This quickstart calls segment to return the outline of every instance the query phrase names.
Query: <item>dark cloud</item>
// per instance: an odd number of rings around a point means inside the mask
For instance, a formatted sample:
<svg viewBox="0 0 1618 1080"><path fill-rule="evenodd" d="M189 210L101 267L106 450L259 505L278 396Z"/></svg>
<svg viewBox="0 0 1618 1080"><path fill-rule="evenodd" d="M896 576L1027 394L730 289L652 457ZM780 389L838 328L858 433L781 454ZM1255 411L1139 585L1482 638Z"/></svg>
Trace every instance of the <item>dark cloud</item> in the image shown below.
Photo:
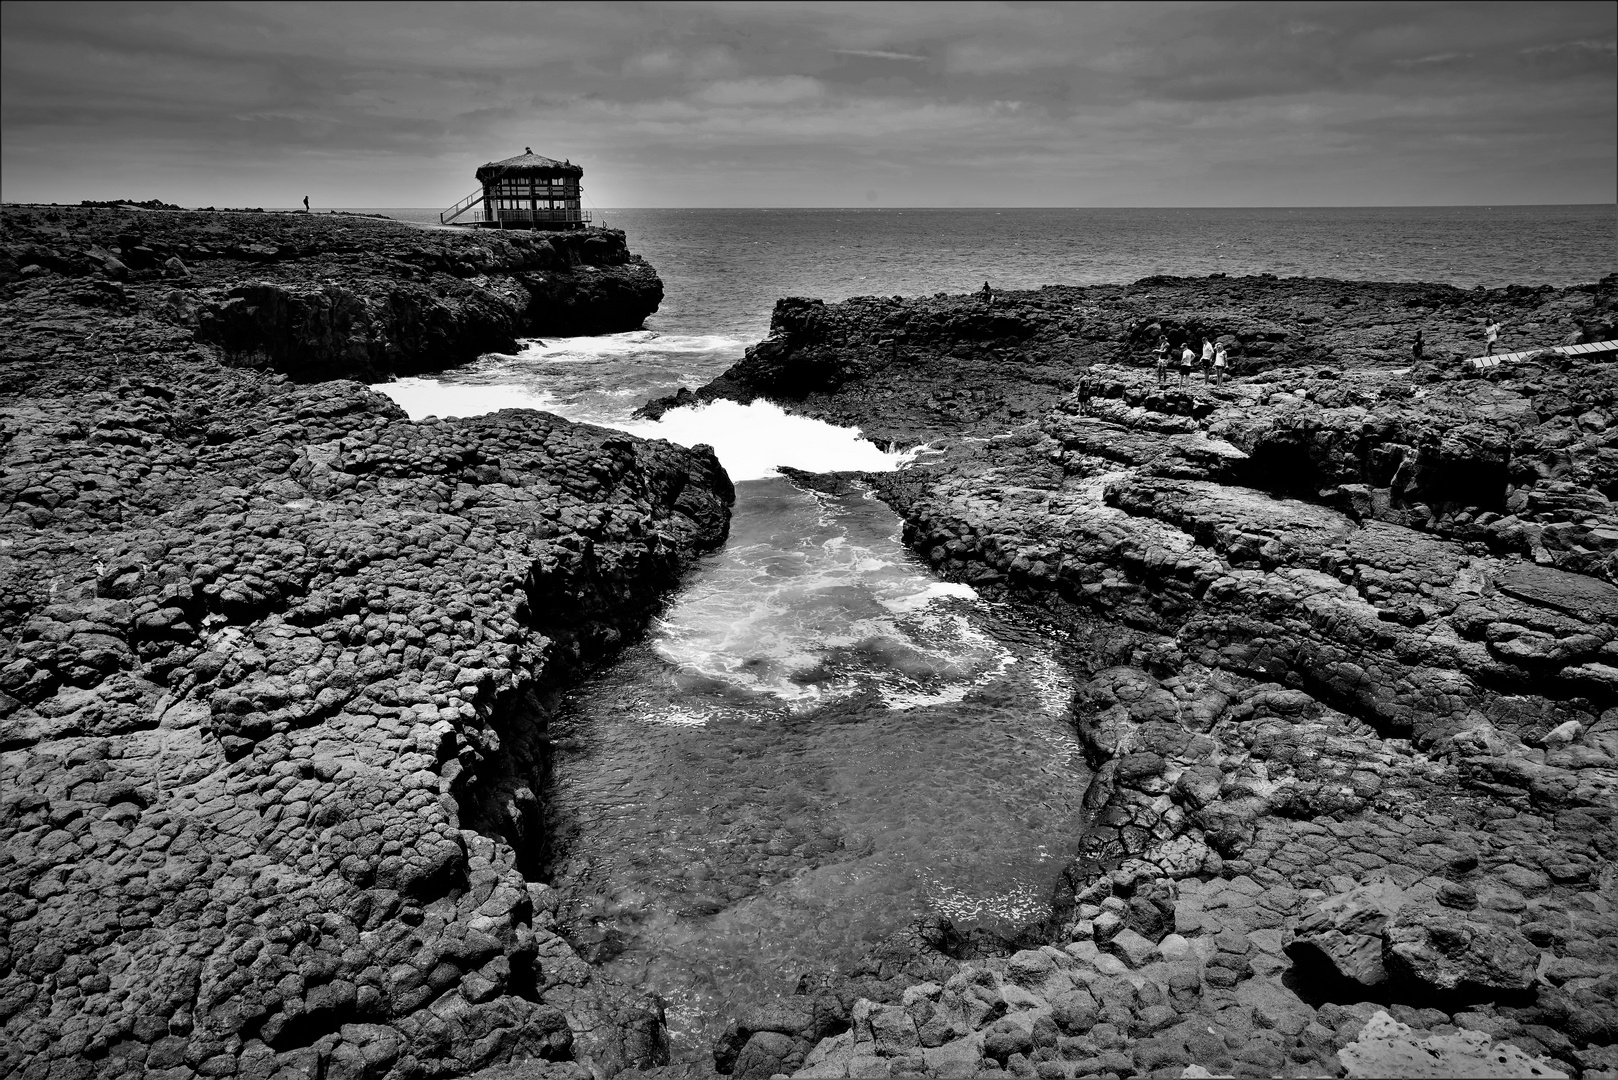
<svg viewBox="0 0 1618 1080"><path fill-rule="evenodd" d="M588 188L599 205L863 204L874 190L889 204L1183 204L1611 201L1617 183L1618 7L1610 3L1171 3L1126 5L729 3L447 6L435 4L5 4L0 174L6 200L152 195L192 203L291 204L307 190L320 205L427 205L464 195L474 165L526 145L586 163Z"/></svg>

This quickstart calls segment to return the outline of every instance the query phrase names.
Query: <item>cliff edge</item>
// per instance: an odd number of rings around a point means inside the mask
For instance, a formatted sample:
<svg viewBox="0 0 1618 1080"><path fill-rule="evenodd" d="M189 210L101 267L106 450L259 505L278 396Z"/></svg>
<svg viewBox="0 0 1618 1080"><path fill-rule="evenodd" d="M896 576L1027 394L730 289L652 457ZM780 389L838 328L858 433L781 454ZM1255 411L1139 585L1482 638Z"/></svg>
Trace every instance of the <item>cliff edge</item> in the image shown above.
<svg viewBox="0 0 1618 1080"><path fill-rule="evenodd" d="M71 281L65 300L116 309L134 298L152 316L191 330L197 342L219 348L226 363L280 372L302 382L345 377L367 382L454 366L491 351L512 351L519 336L597 334L637 329L662 301L662 283L648 263L629 252L623 231L597 228L560 232L542 232L429 228L360 215L7 207L0 253L0 283Z"/></svg>
<svg viewBox="0 0 1618 1080"><path fill-rule="evenodd" d="M660 1006L602 984L554 930L552 890L529 877L551 705L574 677L639 629L693 558L725 537L733 489L713 455L515 409L476 419L412 422L382 394L332 376L468 356L542 307L516 270L501 284L405 264L407 256L512 258L549 239L446 236L384 224L199 214L182 234L179 215L130 215L141 235L98 262L45 267L104 223L73 211L55 217L69 231L0 285L0 1036L0 1074L23 1077L447 1077L527 1059L529 1076L599 1077L664 1058ZM347 297L346 337L315 334L318 320L264 317L264 307L314 296ZM14 263L51 213L6 210L4 244ZM322 246L253 261L271 233L285 246ZM179 235L192 245L174 269L156 260ZM399 336L418 315L444 338ZM641 317L579 310L573 320ZM197 257L198 228L217 257Z"/></svg>
<svg viewBox="0 0 1618 1080"><path fill-rule="evenodd" d="M943 576L1032 608L1090 655L1071 708L1095 777L1086 799L1092 813L1044 922L1008 944L963 939L935 921L855 971L805 979L800 1006L740 1015L718 1058L736 1076L1002 1075L1340 1075L1363 1064L1368 1023L1401 1025L1412 1047L1449 1045L1455 1032L1543 1075L1608 1074L1618 1056L1618 512L1618 357L1539 354L1481 375L1462 363L1486 312L1504 318L1515 347L1612 338L1618 277L1586 286L1494 289L1270 278L1150 279L1129 287L1061 288L984 297L780 302L771 338L694 397L759 397L905 445L930 444L910 469L866 478L905 519L905 540ZM1161 334L1222 341L1234 358L1235 378L1159 385L1147 351ZM1419 327L1427 357L1409 353Z"/></svg>

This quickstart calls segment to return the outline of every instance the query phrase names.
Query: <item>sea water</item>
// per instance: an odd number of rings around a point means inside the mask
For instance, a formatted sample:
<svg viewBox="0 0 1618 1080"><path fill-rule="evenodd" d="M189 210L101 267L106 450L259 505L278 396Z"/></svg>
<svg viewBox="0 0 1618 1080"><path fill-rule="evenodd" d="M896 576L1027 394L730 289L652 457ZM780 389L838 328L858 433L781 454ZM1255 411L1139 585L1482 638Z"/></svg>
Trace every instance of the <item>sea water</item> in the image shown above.
<svg viewBox="0 0 1618 1080"><path fill-rule="evenodd" d="M857 295L910 295L972 291L988 280L993 288L1035 288L1048 284L1124 284L1151 275L1259 274L1449 283L1461 287L1582 283L1618 272L1618 205L1464 207L864 209L596 209L595 222L626 231L631 250L647 258L666 283L666 301L647 327L679 335L717 335L752 342L764 336L776 298L803 295L833 301ZM381 210L402 220L437 226L437 208Z"/></svg>
<svg viewBox="0 0 1618 1080"><path fill-rule="evenodd" d="M546 797L549 879L563 895L562 922L577 948L610 978L663 998L676 1057L701 1058L740 1006L789 993L806 971L846 966L918 918L942 914L960 926L1006 932L1043 916L1052 886L1082 827L1082 800L1089 776L1068 715L1072 685L1060 637L1003 607L987 604L969 586L941 581L900 541L900 519L861 484L839 486L831 493L801 488L779 474L780 465L820 471L897 469L925 450L879 448L853 430L786 414L774 404L721 402L668 412L657 422L634 418L613 380L642 385L689 367L711 339L629 334L538 343L429 379L405 379L379 386L414 415L474 415L504 407L534 407L653 438L711 445L738 488L730 532L723 549L700 560L642 639L568 696L551 726L555 749Z"/></svg>
<svg viewBox="0 0 1618 1080"><path fill-rule="evenodd" d="M917 917L942 913L965 927L1007 928L1037 917L1082 825L1081 801L1088 778L1067 714L1071 685L1061 637L930 573L900 542L898 517L858 484L832 495L798 488L777 472L902 469L923 449L875 447L855 430L786 415L776 405L720 403L671 411L655 423L632 416L643 401L712 379L764 335L777 297L920 293L1127 281L1152 274L1250 273L1444 281L1462 285L1590 281L1616 268L1613 207L1356 210L1012 211L608 211L603 223L621 228L665 280L666 301L639 331L595 337L535 340L448 371L379 385L414 417L469 415L522 406L686 445L710 443L738 486L731 535L723 549L701 560L643 639L569 696L554 724L557 748L547 797L552 881L564 896L563 920L576 945L610 977L665 998L676 1056L698 1058L741 1005L789 993L803 970L846 964Z"/></svg>

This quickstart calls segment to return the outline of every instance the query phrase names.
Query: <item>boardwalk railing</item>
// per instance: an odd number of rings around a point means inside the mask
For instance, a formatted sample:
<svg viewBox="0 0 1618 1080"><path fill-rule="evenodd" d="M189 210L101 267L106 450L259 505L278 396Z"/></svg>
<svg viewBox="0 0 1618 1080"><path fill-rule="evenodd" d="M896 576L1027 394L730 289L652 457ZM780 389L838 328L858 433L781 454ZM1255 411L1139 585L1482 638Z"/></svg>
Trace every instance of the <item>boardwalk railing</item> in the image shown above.
<svg viewBox="0 0 1618 1080"><path fill-rule="evenodd" d="M1551 346L1488 356L1470 358L1464 361L1479 370L1493 369L1504 363L1520 361L1545 352L1550 352L1566 356L1588 355L1596 353L1618 351L1618 339L1599 342L1571 345Z"/></svg>

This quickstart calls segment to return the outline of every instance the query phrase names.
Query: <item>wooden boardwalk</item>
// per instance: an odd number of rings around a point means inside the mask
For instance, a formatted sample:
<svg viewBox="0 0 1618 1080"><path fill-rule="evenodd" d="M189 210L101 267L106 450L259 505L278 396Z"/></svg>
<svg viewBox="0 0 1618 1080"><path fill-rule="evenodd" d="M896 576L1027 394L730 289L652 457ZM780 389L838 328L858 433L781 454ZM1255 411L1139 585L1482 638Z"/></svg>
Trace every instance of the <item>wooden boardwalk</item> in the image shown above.
<svg viewBox="0 0 1618 1080"><path fill-rule="evenodd" d="M1571 356L1618 351L1618 339L1599 342L1574 345L1561 345L1471 358L1465 361L1479 370L1497 367L1504 363L1519 361L1548 351L1567 356Z"/></svg>

